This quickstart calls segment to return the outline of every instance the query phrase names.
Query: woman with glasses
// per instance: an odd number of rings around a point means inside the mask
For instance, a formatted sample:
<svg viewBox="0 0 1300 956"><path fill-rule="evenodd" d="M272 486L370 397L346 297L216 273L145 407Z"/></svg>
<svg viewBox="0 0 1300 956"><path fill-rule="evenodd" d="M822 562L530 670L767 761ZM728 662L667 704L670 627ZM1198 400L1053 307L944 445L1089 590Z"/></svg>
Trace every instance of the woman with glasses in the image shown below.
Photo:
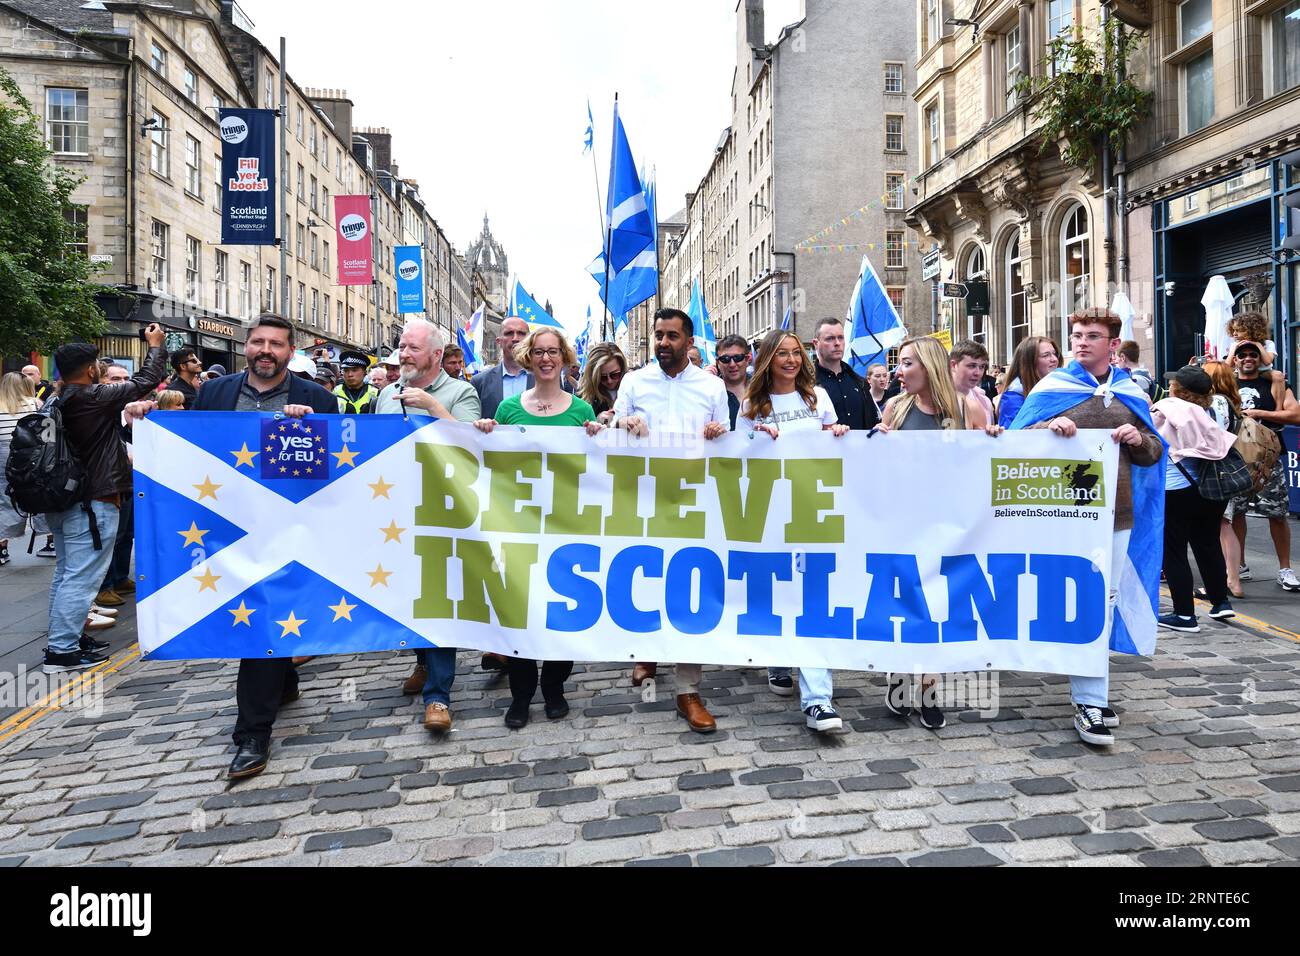
<svg viewBox="0 0 1300 956"><path fill-rule="evenodd" d="M602 416L611 417L619 388L627 371L627 360L617 345L607 342L596 344L588 353L576 393L590 405L598 419Z"/></svg>
<svg viewBox="0 0 1300 956"><path fill-rule="evenodd" d="M827 392L816 384L816 375L811 359L796 336L788 332L777 330L768 334L761 344L755 363L755 369L737 420L737 432L753 438L759 432L777 440L781 434L805 431L831 431L837 438L847 434L850 426L839 423L833 404ZM800 705L810 729L820 732L842 729L842 720L832 706L833 684L830 669L800 667L799 672ZM793 695L793 684L788 667L769 667L769 687L780 696Z"/></svg>
<svg viewBox="0 0 1300 956"><path fill-rule="evenodd" d="M498 424L524 426L584 426L590 436L602 430L588 401L563 391L562 382L565 368L576 363L576 352L562 333L554 328L534 328L515 350L515 361L534 378L534 386L501 402L493 419L481 419L474 424L482 432L491 433ZM512 701L505 715L505 725L516 730L528 724L530 705L539 685L538 666L534 659L506 658ZM573 661L546 661L541 665L540 681L547 719L561 719L570 712L563 693L564 683L572 673Z"/></svg>

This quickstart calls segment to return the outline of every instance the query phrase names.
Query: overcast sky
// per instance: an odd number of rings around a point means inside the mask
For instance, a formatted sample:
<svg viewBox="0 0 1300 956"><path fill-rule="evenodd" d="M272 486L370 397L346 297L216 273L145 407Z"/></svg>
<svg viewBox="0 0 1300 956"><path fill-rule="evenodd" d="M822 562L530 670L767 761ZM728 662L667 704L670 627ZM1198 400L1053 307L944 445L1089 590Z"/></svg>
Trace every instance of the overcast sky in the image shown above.
<svg viewBox="0 0 1300 956"><path fill-rule="evenodd" d="M592 161L582 150L588 97L596 120L596 154L602 190L607 180L613 96L620 93L620 110L637 161L658 170L660 217L675 214L706 172L720 133L730 121L730 85L735 63L735 0L658 0L654 5L617 0L483 0L414 4L392 0L240 0L261 41L275 53L280 35L286 36L288 72L301 87L345 88L354 103L354 125L390 128L401 176L416 178L427 206L461 253L479 235L485 210L517 276L538 300L550 299L559 319L575 332L583 326L587 306L601 310L597 287L584 270L602 246ZM798 0L766 0L768 42L798 16Z"/></svg>

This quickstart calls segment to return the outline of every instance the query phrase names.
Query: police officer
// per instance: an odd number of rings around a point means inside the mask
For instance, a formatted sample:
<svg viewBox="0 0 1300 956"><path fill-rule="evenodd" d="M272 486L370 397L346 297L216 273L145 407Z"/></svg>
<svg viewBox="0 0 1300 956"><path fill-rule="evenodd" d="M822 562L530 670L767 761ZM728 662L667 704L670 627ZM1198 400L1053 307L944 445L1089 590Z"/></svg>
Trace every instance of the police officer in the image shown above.
<svg viewBox="0 0 1300 956"><path fill-rule="evenodd" d="M333 392L338 398L340 414L351 415L373 413L379 391L367 381L369 363L365 355L357 351L343 351L340 363L343 381Z"/></svg>

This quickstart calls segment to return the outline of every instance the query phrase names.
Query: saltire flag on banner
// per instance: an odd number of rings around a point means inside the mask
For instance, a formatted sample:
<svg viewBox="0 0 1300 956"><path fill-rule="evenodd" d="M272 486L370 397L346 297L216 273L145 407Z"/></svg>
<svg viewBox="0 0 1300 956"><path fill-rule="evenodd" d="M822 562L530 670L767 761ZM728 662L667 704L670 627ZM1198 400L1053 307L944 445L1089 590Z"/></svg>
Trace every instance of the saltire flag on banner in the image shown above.
<svg viewBox="0 0 1300 956"><path fill-rule="evenodd" d="M652 240L621 270L612 270L607 278L605 271L605 258L602 250L587 269L599 288L601 297L616 320L615 327L620 329L627 324L627 313L641 303L657 295L659 283L659 265L657 253L657 241ZM657 235L657 207L653 175L645 189L647 205L651 216L652 234ZM608 292L605 286L608 278Z"/></svg>
<svg viewBox="0 0 1300 956"><path fill-rule="evenodd" d="M702 359L705 365L710 365L716 362L717 339L707 311L699 281L695 280L692 285L691 298L687 312L692 321L694 329L694 340L696 347L700 349Z"/></svg>
<svg viewBox="0 0 1300 956"><path fill-rule="evenodd" d="M373 279L373 262L371 209L369 195L341 195L335 197L335 206L338 268L336 285L370 285Z"/></svg>
<svg viewBox="0 0 1300 956"><path fill-rule="evenodd" d="M524 288L520 282L516 280L514 290L512 315L524 319L530 326L539 325L563 328Z"/></svg>
<svg viewBox="0 0 1300 956"><path fill-rule="evenodd" d="M654 243L655 233L647 203L647 197L620 117L616 99L614 110L614 128L606 208L606 246L611 273L619 273L649 245Z"/></svg>
<svg viewBox="0 0 1300 956"><path fill-rule="evenodd" d="M221 173L222 245L275 245L277 238L276 202L276 110L222 108L219 112L220 134L222 141Z"/></svg>
<svg viewBox="0 0 1300 956"><path fill-rule="evenodd" d="M396 279L397 314L420 313L425 312L425 289L423 259L423 250L421 246L400 246L394 248L394 263Z"/></svg>
<svg viewBox="0 0 1300 956"><path fill-rule="evenodd" d="M1165 469L1163 461L1149 467L1130 465L1134 522L1122 557L1116 553L1114 570L1117 580L1112 580L1111 589L1116 595L1109 648L1119 653L1152 656L1155 650L1162 564L1165 499ZM1134 383L1128 370L1112 366L1107 383L1102 384L1077 361L1053 371L1027 396L1011 427L1016 431L1056 417L1097 395L1108 405L1117 398L1151 431L1159 435L1152 420L1146 392ZM1116 548L1121 544L1121 533L1116 534Z"/></svg>
<svg viewBox="0 0 1300 956"><path fill-rule="evenodd" d="M898 315L868 257L864 254L859 276L847 311L846 326L852 368L862 376L870 365L887 361L888 350L895 347L907 338L907 332Z"/></svg>

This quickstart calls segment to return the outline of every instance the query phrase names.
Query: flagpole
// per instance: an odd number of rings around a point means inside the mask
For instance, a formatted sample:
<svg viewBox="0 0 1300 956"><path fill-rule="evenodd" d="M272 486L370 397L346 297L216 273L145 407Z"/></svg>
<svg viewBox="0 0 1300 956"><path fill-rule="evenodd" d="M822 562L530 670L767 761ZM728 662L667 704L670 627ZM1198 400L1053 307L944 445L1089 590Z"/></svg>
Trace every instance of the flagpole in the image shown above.
<svg viewBox="0 0 1300 956"><path fill-rule="evenodd" d="M593 174L597 199L598 217L601 227L603 246L607 244L606 230L600 185L599 181L598 166L594 146L595 139L593 126L592 146L591 151L593 166ZM606 293L607 293L608 271L608 263L606 260ZM606 250L606 259L609 255Z"/></svg>
<svg viewBox="0 0 1300 956"><path fill-rule="evenodd" d="M608 302L610 242L610 228L604 223L603 214L601 218L602 224L604 255L604 267L603 298L604 312L601 323L601 342L606 341L606 330L610 316L610 311ZM617 135L618 115L618 94L616 90L614 108L614 135ZM612 163L617 163L617 149L613 147ZM595 163L593 147L593 164ZM610 186L612 190L612 181Z"/></svg>

